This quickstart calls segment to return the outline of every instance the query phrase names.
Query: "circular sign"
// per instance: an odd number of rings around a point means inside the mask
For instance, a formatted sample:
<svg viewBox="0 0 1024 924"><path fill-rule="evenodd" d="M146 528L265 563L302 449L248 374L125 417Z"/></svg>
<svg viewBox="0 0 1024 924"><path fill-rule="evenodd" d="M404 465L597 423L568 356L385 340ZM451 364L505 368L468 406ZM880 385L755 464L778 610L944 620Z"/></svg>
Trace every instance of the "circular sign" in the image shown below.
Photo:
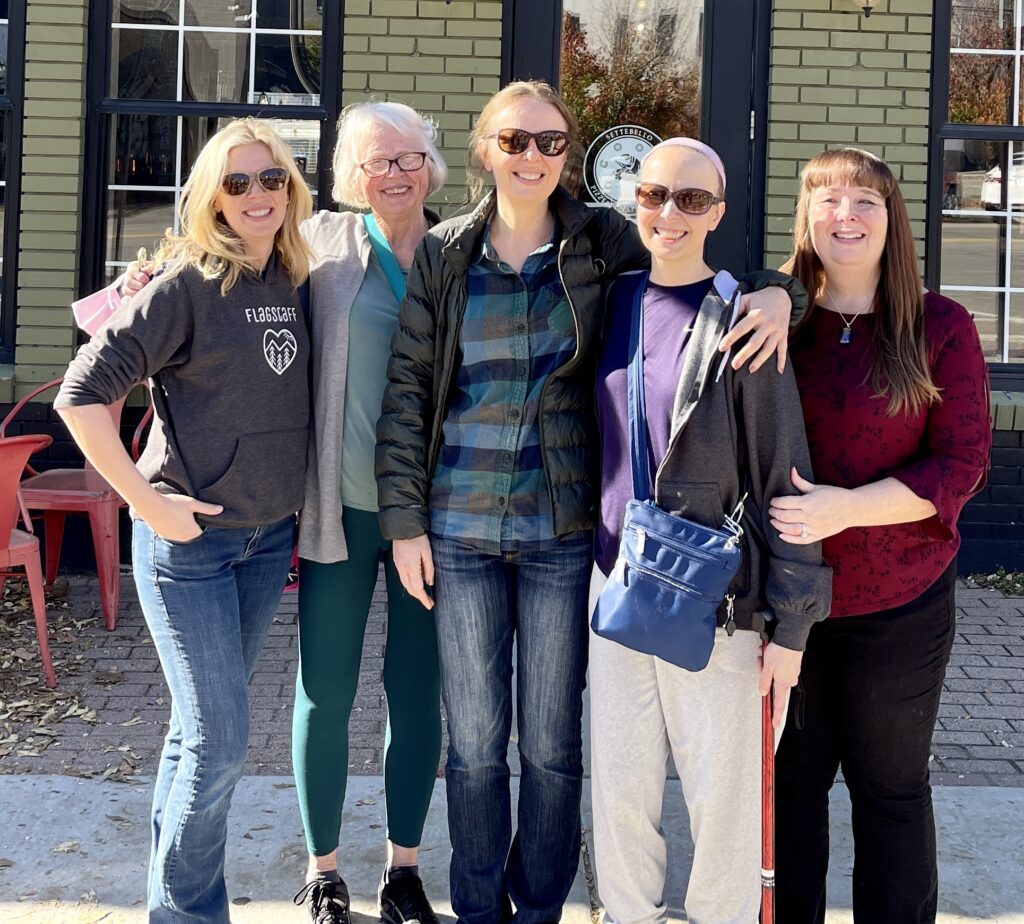
<svg viewBox="0 0 1024 924"><path fill-rule="evenodd" d="M584 161L584 182L590 198L596 203L613 205L621 212L632 219L636 214L635 191L641 160L662 139L654 133L637 125L624 125L611 128L600 134L588 148Z"/></svg>

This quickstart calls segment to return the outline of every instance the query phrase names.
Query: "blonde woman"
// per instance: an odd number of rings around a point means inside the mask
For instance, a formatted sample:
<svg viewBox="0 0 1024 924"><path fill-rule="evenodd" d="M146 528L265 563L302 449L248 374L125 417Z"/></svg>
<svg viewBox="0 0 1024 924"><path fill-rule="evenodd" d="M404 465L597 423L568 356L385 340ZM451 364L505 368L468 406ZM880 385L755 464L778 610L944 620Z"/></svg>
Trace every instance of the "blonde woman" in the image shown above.
<svg viewBox="0 0 1024 924"><path fill-rule="evenodd" d="M148 888L149 923L228 924L224 865L227 813L234 787L242 775L249 732L247 687L276 608L290 560L296 511L302 504L310 408L308 382L309 349L302 294L311 258L298 226L311 212L311 197L286 145L266 123L248 119L230 124L212 137L197 159L180 201L180 235L167 234L156 259L166 270L88 343L71 364L55 405L87 458L130 504L134 519L133 569L139 597L172 697L170 722L155 783ZM152 378L156 417L146 450L136 469L125 452L105 407L144 378Z"/></svg>

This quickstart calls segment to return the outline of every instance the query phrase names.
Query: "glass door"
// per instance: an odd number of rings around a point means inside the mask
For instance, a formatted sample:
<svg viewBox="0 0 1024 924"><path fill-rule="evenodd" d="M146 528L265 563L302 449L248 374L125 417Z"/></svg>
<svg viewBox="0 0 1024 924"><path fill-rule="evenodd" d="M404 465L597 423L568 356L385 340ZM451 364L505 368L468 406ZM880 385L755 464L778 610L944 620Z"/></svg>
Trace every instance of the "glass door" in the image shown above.
<svg viewBox="0 0 1024 924"><path fill-rule="evenodd" d="M576 178L577 193L585 200L629 212L640 158L658 140L675 135L695 136L715 147L725 163L728 179L726 217L709 242L708 257L714 265L738 272L763 265L763 246L768 57L771 7L769 0L504 0L503 71L504 79L541 78L557 85L579 118L587 154Z"/></svg>

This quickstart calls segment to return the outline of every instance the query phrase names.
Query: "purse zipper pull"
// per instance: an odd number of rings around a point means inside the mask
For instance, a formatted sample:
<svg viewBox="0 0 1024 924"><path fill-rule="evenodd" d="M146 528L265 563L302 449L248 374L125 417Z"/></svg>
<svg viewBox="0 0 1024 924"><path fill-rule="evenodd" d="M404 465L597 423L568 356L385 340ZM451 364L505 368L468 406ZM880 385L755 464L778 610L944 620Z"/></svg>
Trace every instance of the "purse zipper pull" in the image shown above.
<svg viewBox="0 0 1024 924"><path fill-rule="evenodd" d="M637 529L637 554L643 556L646 542L646 532L642 529Z"/></svg>
<svg viewBox="0 0 1024 924"><path fill-rule="evenodd" d="M736 630L736 625L734 617L734 595L730 594L725 597L727 608L727 619L724 627L728 637L732 637Z"/></svg>

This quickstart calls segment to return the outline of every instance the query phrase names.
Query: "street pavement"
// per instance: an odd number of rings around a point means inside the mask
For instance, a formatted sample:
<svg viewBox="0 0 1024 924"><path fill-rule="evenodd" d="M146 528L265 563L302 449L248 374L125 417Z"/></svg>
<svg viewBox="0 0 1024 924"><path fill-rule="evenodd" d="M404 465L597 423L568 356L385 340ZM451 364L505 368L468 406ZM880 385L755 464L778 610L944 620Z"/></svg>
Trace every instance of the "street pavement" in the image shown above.
<svg viewBox="0 0 1024 924"><path fill-rule="evenodd" d="M0 639L0 923L20 924L141 922L150 774L155 765L170 700L128 576L123 580L121 616L113 633L103 629L94 579L74 575L51 602L51 633L59 684L54 694L41 687L30 618L22 602L9 589ZM1024 600L961 585L958 595L958 632L933 746L932 774L939 830L942 924L965 921L1024 924L1024 699ZM305 851L290 772L290 711L297 653L295 642L296 597L285 594L251 690L253 733L244 781L233 808L228 872L236 923L305 920L288 899L301 882ZM340 855L354 898L355 924L376 918L373 898L383 856L381 752L385 715L382 673L385 638L382 586L378 588L366 635L359 693L351 726L350 781ZM849 896L852 855L845 787L834 789L828 924L852 922ZM441 911L451 913L447 901L447 842L443 780L438 781L420 861L427 889ZM681 919L690 846L678 783L670 780L665 827L671 844L668 900L674 919ZM581 868L565 916L572 923L590 921L600 908L593 880L591 846L586 832ZM589 829L589 794L584 800L584 826Z"/></svg>

